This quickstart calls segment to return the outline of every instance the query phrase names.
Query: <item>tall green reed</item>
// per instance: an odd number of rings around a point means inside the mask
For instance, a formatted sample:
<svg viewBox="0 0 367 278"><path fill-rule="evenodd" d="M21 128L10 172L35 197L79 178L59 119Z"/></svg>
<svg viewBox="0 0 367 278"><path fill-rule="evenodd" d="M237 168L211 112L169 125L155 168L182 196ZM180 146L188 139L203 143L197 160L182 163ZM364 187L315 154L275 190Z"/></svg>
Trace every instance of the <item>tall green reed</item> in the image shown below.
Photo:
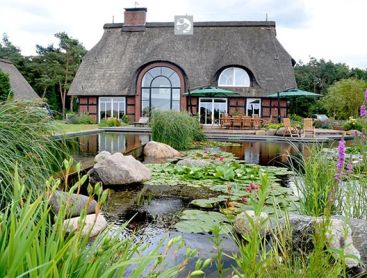
<svg viewBox="0 0 367 278"><path fill-rule="evenodd" d="M151 124L152 132L152 139L159 142L165 143L169 145L178 150L186 150L191 146L193 141L198 141L205 140L206 138L200 125L197 118L190 116L187 112L164 111L153 111L152 114Z"/></svg>
<svg viewBox="0 0 367 278"><path fill-rule="evenodd" d="M4 207L5 203L9 202L13 191L12 184L15 167L17 164L19 178L24 182L26 190L29 190L36 194L44 187L43 181L49 177L56 169L60 169L60 155L62 152L60 145L51 139L53 132L52 122L45 111L39 105L28 102L19 102L9 101L0 104L0 207Z"/></svg>
<svg viewBox="0 0 367 278"><path fill-rule="evenodd" d="M82 232L85 226L86 208L82 210L78 228L73 233L67 233L63 223L68 215L69 200L61 200L60 209L56 215L51 216L49 202L50 196L60 185L60 181L52 178L47 181L47 190L36 198L31 198L30 194L26 192L25 187L20 181L16 167L12 186L13 190L11 201L0 215L0 277L128 277L174 277L185 267L190 257L196 254L193 250L187 250L185 259L181 264L168 268L160 268L168 253L183 247L183 241L179 237L169 240L162 252L163 242L145 255L141 255L145 247L143 243L137 243L131 238L120 239L119 235L124 227L114 232L109 228L92 240ZM107 198L107 191L103 191L99 184L92 188L89 184L88 191L99 200L97 207L101 207ZM79 192L81 187L86 180L83 175L75 184L71 185L69 193ZM190 274L202 273L202 263ZM99 209L95 212L100 213Z"/></svg>

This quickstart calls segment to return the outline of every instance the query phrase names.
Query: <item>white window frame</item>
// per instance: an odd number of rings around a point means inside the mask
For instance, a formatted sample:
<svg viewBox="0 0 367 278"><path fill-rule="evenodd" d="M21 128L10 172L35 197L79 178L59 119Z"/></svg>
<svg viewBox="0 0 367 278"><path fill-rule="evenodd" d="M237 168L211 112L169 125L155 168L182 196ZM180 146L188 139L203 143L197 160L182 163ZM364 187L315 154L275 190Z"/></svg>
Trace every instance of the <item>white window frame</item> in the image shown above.
<svg viewBox="0 0 367 278"><path fill-rule="evenodd" d="M214 100L216 99L225 100L226 109L226 113L228 113L228 100L227 98L211 97L200 97L199 100L198 113L199 117L199 121L200 121L201 115L200 111L201 105L201 100L204 99L211 99L212 101L211 100L212 105L211 109L212 113L212 124L203 124L207 126L211 125L215 125L214 120Z"/></svg>
<svg viewBox="0 0 367 278"><path fill-rule="evenodd" d="M261 117L262 113L262 102L261 98L247 98L246 101L246 115L249 116L248 114L249 104L253 101L259 100L259 117Z"/></svg>
<svg viewBox="0 0 367 278"><path fill-rule="evenodd" d="M123 110L125 115L126 113L126 97L121 96L117 96L115 97L99 97L98 104L98 122L102 121L101 120L101 104L103 103L105 109L106 111L106 102L110 102L111 104L111 117L114 117L113 112L114 103L117 103L118 111L119 112L121 103L123 103ZM116 100L115 98L121 98L120 100ZM118 112L117 117L119 120L119 114Z"/></svg>
<svg viewBox="0 0 367 278"><path fill-rule="evenodd" d="M218 86L227 87L250 87L251 85L251 80L249 75L246 70L243 69L238 67L230 67L225 69L221 72L221 73L218 79ZM236 69L241 71L245 73L247 78L244 85L236 85L235 73ZM230 71L228 70L233 70L233 83L229 85L230 84L226 84L220 83L222 75L226 72Z"/></svg>

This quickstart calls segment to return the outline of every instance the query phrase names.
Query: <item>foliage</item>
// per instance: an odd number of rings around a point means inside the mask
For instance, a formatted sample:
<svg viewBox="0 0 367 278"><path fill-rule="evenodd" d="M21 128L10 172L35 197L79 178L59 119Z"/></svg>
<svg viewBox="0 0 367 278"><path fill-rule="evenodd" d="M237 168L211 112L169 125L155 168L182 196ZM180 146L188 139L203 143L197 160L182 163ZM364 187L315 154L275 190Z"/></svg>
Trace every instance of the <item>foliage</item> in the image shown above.
<svg viewBox="0 0 367 278"><path fill-rule="evenodd" d="M5 101L8 99L11 94L11 89L10 82L8 74L5 73L0 70L0 102Z"/></svg>
<svg viewBox="0 0 367 278"><path fill-rule="evenodd" d="M302 169L294 169L295 172L298 172L298 177L295 177L295 183L299 192L302 196L301 201L301 209L304 214L312 216L318 216L323 215L326 213L331 213L335 212L335 207L330 198L333 193L338 190L336 178L336 164L333 160L328 160L322 152L322 146L312 146L308 148L308 153L307 157L302 157L302 160L300 164Z"/></svg>
<svg viewBox="0 0 367 278"><path fill-rule="evenodd" d="M52 122L54 134L61 134L71 132L77 132L96 129L98 128L98 125L96 124L88 124L84 125L80 124L67 124L63 121L61 120L53 120Z"/></svg>
<svg viewBox="0 0 367 278"><path fill-rule="evenodd" d="M0 203L4 204L3 202L9 201L12 190L12 180L16 165L17 166L20 179L26 185L26 189L36 194L44 189L41 181L50 176L60 166L58 155L63 152L59 150L61 146L50 138L53 133L52 124L46 112L38 106L34 104L26 102L10 102L0 103L0 181Z"/></svg>
<svg viewBox="0 0 367 278"><path fill-rule="evenodd" d="M148 252L145 256L140 253L146 248L142 243L137 243L131 238L121 239L119 235L122 230L111 233L110 228L91 241L89 236L83 236L83 230L87 213L86 208L82 210L78 228L74 232L67 234L65 228L64 221L67 217L68 200L61 200L59 211L53 218L50 214L49 204L50 194L55 194L55 189L60 186L60 180L51 179L47 181L48 191L43 192L33 201L25 192L25 188L19 181L16 169L12 187L14 191L10 203L0 218L0 277L20 277L24 276L37 277L142 277L144 273L155 277L171 277L176 275L185 267L184 263L164 270L160 268L165 256L170 250L175 251L184 245L180 237L176 237L169 241L165 249L160 250L163 246L162 242L156 247ZM96 214L100 214L100 207L105 203L109 191L103 191L101 185L97 184L93 187L89 185L90 200L97 198ZM79 177L79 179L71 188L69 193L78 192L88 176ZM191 249L186 252L186 260L197 254ZM66 167L70 166L71 162L65 162ZM202 271L203 265L196 270Z"/></svg>
<svg viewBox="0 0 367 278"><path fill-rule="evenodd" d="M345 130L355 130L362 131L362 129L366 127L366 125L365 121L356 119L352 117L350 117L345 123L343 127L344 127Z"/></svg>
<svg viewBox="0 0 367 278"><path fill-rule="evenodd" d="M94 121L90 115L88 114L90 113L70 113L67 115L67 119L66 122L70 124L93 124L94 122Z"/></svg>
<svg viewBox="0 0 367 278"><path fill-rule="evenodd" d="M303 117L299 115L293 114L289 116L291 117L290 118L293 126L297 126L302 127L303 125Z"/></svg>
<svg viewBox="0 0 367 278"><path fill-rule="evenodd" d="M113 117L109 117L109 118L101 120L99 124L100 127L116 127L121 126L122 123L121 122L119 119Z"/></svg>
<svg viewBox="0 0 367 278"><path fill-rule="evenodd" d="M283 125L282 123L268 123L264 125L264 128L267 129L278 129L284 126Z"/></svg>
<svg viewBox="0 0 367 278"><path fill-rule="evenodd" d="M120 118L122 119L120 119L122 123L129 124L129 119L127 114L125 114Z"/></svg>
<svg viewBox="0 0 367 278"><path fill-rule="evenodd" d="M152 140L160 142L165 143L169 145L178 150L183 150L188 149L191 145L193 141L198 141L203 140L205 136L202 129L199 124L197 118L191 117L188 113L184 112L168 111L153 111L152 114L151 126L152 130Z"/></svg>
<svg viewBox="0 0 367 278"><path fill-rule="evenodd" d="M327 93L322 99L322 103L323 107L327 110L328 114L336 118L341 119L347 119L351 116L355 118L359 117L359 107L363 104L364 98L363 93L367 85L367 81L360 80L354 79L344 79L337 82L333 85L328 88Z"/></svg>

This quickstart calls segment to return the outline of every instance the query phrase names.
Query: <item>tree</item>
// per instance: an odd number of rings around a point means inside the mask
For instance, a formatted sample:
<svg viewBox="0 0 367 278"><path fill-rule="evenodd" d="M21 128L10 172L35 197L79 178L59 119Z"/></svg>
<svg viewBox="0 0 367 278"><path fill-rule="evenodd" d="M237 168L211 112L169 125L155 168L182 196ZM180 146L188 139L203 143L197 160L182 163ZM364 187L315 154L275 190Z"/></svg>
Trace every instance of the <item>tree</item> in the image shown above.
<svg viewBox="0 0 367 278"><path fill-rule="evenodd" d="M0 44L0 58L8 59L9 60L14 64L16 65L23 64L24 60L24 58L21 53L20 49L11 43L6 33L4 33L3 36L2 41Z"/></svg>
<svg viewBox="0 0 367 278"><path fill-rule="evenodd" d="M328 111L329 115L333 116L339 119L346 119L351 116L355 118L359 116L359 107L363 104L364 100L364 92L367 87L367 81L356 79L351 78L349 79L344 79L337 82L333 85L328 88L326 96L321 100L323 107Z"/></svg>
<svg viewBox="0 0 367 278"><path fill-rule="evenodd" d="M11 93L11 89L10 82L8 74L5 73L0 70L0 101L6 101Z"/></svg>

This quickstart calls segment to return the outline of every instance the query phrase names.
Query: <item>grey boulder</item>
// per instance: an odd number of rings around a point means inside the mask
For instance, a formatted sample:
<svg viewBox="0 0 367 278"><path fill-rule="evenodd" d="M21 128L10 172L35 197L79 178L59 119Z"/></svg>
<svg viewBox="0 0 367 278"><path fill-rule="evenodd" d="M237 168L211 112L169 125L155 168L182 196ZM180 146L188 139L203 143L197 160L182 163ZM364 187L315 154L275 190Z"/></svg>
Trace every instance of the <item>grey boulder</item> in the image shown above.
<svg viewBox="0 0 367 278"><path fill-rule="evenodd" d="M87 196L79 194L73 194L61 191L55 191L51 196L49 203L51 207L52 213L53 211L56 215L59 211L62 203L66 204L67 210L66 215L72 217L79 216L81 211L86 208L87 210L87 214L95 213L95 210L97 203L95 200L91 199Z"/></svg>
<svg viewBox="0 0 367 278"><path fill-rule="evenodd" d="M96 155L94 159L94 163L96 163L100 162L104 160L110 156L111 156L111 153L107 151L102 151L100 152Z"/></svg>
<svg viewBox="0 0 367 278"><path fill-rule="evenodd" d="M170 146L166 144L153 141L150 141L145 145L144 150L144 155L147 157L159 159L165 158L169 158L180 157L181 155L182 154Z"/></svg>
<svg viewBox="0 0 367 278"><path fill-rule="evenodd" d="M64 227L66 231L66 232L71 233L76 231L81 228L82 228L81 233L83 236L87 236L92 237L96 236L104 230L106 229L107 225L108 225L106 220L103 215L99 213L97 216L97 214L93 214L87 215L83 223L83 225L80 225L80 217L76 217L64 220Z"/></svg>
<svg viewBox="0 0 367 278"><path fill-rule="evenodd" d="M151 177L151 171L143 164L132 156L124 156L120 153L116 153L95 164L91 170L88 173L89 178L92 183L100 182L104 185L119 185L136 183L140 183L150 179Z"/></svg>

